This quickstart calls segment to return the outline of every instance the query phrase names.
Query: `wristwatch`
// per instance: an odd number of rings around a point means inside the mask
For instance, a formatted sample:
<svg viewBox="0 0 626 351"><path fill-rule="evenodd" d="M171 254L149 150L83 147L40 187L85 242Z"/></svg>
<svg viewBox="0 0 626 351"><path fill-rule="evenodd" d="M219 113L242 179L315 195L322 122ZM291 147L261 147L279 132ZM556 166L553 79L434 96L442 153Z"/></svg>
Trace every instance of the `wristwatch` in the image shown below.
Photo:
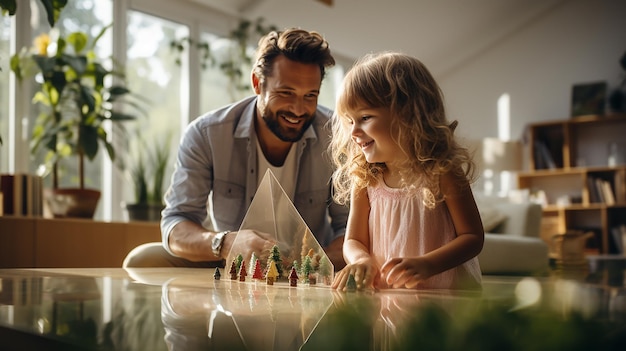
<svg viewBox="0 0 626 351"><path fill-rule="evenodd" d="M225 236L231 231L221 231L223 232L219 232L213 237L212 242L212 251L215 256L219 258L222 255L220 255L224 240Z"/></svg>

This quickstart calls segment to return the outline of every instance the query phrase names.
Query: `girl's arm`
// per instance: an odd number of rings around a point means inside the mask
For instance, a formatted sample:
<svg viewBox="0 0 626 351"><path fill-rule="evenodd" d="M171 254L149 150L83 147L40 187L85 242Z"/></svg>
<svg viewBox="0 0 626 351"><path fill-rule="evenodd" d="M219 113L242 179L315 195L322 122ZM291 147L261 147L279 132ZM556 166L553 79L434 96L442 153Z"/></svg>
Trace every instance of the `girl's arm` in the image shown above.
<svg viewBox="0 0 626 351"><path fill-rule="evenodd" d="M344 288L350 274L353 274L358 288L372 285L374 278L376 274L375 267L370 254L369 221L369 213L370 209L369 200L366 189L357 190L352 192L351 197L350 209L343 246L343 254L347 264L345 268L336 274L332 287L340 290Z"/></svg>
<svg viewBox="0 0 626 351"><path fill-rule="evenodd" d="M443 246L420 257L410 259L396 258L388 261L381 267L381 271L387 282L394 287L404 287L411 288L416 287L421 280L455 267L478 255L482 249L484 238L484 231L478 210L468 181L460 176L449 173L441 177L440 184L442 193L456 231L456 238Z"/></svg>

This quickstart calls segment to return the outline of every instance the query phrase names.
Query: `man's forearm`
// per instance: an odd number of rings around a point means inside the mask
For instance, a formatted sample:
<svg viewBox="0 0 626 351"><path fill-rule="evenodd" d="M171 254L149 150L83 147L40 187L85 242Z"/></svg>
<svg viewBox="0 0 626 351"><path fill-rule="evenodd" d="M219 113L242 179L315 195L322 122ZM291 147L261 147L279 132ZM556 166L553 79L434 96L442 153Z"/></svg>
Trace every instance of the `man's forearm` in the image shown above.
<svg viewBox="0 0 626 351"><path fill-rule="evenodd" d="M189 221L183 221L174 226L169 236L168 242L171 251L178 256L194 262L205 261L216 261L222 259L213 255L211 244L211 240L215 233L210 232L196 223Z"/></svg>

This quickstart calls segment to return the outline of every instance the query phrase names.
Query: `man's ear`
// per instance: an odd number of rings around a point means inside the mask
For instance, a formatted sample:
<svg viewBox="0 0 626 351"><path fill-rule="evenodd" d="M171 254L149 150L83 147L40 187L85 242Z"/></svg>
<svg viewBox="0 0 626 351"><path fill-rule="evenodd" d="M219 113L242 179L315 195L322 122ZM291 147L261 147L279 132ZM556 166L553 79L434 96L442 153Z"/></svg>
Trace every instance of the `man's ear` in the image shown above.
<svg viewBox="0 0 626 351"><path fill-rule="evenodd" d="M255 94L260 95L261 91L260 86L260 80L257 75L253 72L252 71L251 76L252 86L255 93Z"/></svg>

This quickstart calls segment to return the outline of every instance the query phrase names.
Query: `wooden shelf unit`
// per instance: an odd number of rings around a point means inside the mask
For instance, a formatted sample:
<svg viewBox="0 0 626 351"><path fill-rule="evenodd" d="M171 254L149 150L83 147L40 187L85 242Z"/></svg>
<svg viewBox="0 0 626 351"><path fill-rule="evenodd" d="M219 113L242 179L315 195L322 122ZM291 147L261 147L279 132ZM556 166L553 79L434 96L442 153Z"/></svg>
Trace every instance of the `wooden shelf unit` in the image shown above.
<svg viewBox="0 0 626 351"><path fill-rule="evenodd" d="M531 193L544 192L547 203L544 205L541 236L549 245L553 255L552 244L553 236L576 230L594 232L594 237L587 242L587 252L591 254L610 254L621 253L612 231L621 225L626 225L626 164L609 165L609 143L616 142L623 146L626 145L626 114L580 116L566 120L535 123L528 126L529 171L518 173L518 184L520 189L529 189ZM608 195L607 190L612 192L613 202Z"/></svg>

